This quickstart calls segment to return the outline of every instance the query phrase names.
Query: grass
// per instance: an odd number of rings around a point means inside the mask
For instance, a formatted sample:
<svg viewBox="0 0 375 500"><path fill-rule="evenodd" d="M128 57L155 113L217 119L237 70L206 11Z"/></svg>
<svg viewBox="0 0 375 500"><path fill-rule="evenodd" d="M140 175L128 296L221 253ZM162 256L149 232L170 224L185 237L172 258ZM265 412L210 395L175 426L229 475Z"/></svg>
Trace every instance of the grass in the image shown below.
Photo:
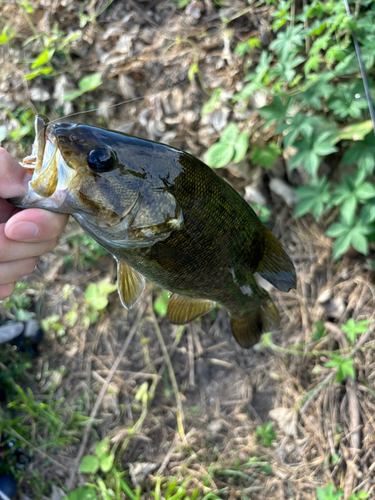
<svg viewBox="0 0 375 500"><path fill-rule="evenodd" d="M10 78L0 80L12 102L1 106L0 140L19 159L30 150L34 111L42 112L55 119L67 114L101 108L97 111L76 116L77 121L115 128L128 124L131 133L174 145L201 157L209 149L209 158L239 162L252 160L252 167L243 178L230 166L217 171L241 192L251 183L268 196L270 209L260 204L256 210L281 239L296 264L299 281L298 289L287 294L272 292L283 317L280 329L265 337L256 351L241 351L230 337L226 313L221 308L184 328L174 328L165 321L166 295L149 284L137 310L125 313L114 291L114 267L101 249L74 225L69 226L56 251L40 259L37 275L18 285L14 296L0 304L1 318L24 320L34 316L43 321L46 333L39 357L32 358L7 348L1 355L1 379L7 398L1 409L1 449L0 472L13 472L19 484L19 498L50 499L52 485L71 500L88 498L222 499L299 498L304 499L365 498L374 494L373 468L374 350L372 316L374 307L371 233L364 226L356 227L360 249L369 251L368 260L337 242L360 216L372 228L372 145L362 100L347 107L346 95L352 91L343 66L330 85L337 86L337 97L321 82L315 87L308 82L314 73L321 74L316 57L326 72L338 67L342 55L351 56L352 48L348 27L337 2L311 2L325 9L335 33L326 49L314 52L321 37L313 33L304 39L302 29L317 29L315 15L301 17L294 2L253 2L227 19L216 2L178 39L189 11L172 12L173 5L160 3L149 11L128 10L120 1L84 4L78 13L62 6L41 27L37 0L4 6L1 16L0 55ZM279 176L281 161L282 179L292 185L300 199L295 212L270 192L268 178ZM260 113L251 108L251 98L260 85L270 94ZM267 26L275 24L266 50L254 22L255 14ZM282 156L292 144L300 153L287 170ZM336 137L322 135L326 111L335 125ZM354 165L366 173L361 179L350 172L344 183L341 173ZM330 150L330 171L323 176L317 167ZM130 37L129 53L117 52L123 33ZM292 61L283 48L287 45L295 48ZM110 104L149 96L114 108ZM109 31L125 18L122 32ZM161 22L168 39L153 29ZM332 259L332 242L326 230L337 241ZM362 3L362 9L374 9L371 1ZM308 173L295 164L302 159ZM367 34L371 25L357 27ZM213 16L208 29L205 16ZM288 71L280 72L280 59Z"/></svg>

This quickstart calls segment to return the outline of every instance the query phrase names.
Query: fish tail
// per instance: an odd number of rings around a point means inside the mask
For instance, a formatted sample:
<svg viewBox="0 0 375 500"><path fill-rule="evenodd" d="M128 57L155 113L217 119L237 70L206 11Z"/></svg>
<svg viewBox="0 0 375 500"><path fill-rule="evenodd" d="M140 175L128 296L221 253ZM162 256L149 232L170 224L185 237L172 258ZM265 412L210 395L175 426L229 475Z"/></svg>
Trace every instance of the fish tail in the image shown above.
<svg viewBox="0 0 375 500"><path fill-rule="evenodd" d="M262 300L253 299L252 308L243 314L238 316L230 314L230 322L233 335L240 346L244 348L249 348L256 344L260 339L262 333L269 331L277 327L281 321L275 305L271 298L266 291L262 290Z"/></svg>

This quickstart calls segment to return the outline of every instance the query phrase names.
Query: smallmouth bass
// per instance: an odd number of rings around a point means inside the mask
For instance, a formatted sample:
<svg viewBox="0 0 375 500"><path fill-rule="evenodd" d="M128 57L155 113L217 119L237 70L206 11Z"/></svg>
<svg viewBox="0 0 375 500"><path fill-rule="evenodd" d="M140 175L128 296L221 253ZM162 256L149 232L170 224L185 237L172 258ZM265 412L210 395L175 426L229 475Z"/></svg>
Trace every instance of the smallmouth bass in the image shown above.
<svg viewBox="0 0 375 500"><path fill-rule="evenodd" d="M23 166L33 174L24 197L9 199L10 203L21 208L41 208L54 212L71 214L85 231L116 258L118 267L118 290L123 306L129 309L137 302L145 287L145 278L171 292L167 309L167 317L172 324L185 324L210 311L217 303L227 308L234 337L242 347L249 348L258 341L262 333L278 326L280 320L277 310L269 294L259 286L254 275L258 273L278 289L286 292L296 287L296 273L292 262L279 241L261 222L251 208L235 190L204 163L187 153L165 145L100 128L70 123L49 123L43 116L37 116L35 122L36 136L31 156L24 158Z"/></svg>

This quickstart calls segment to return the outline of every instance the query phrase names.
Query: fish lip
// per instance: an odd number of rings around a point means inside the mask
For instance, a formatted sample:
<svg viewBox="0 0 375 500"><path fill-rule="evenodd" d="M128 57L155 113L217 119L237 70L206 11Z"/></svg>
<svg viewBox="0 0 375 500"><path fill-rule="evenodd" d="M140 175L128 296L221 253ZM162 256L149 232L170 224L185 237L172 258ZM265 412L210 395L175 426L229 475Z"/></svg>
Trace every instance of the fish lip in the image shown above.
<svg viewBox="0 0 375 500"><path fill-rule="evenodd" d="M28 172L32 173L32 177L28 183L28 190L24 197L11 198L9 202L13 205L26 208L36 205L41 208L46 208L52 210L60 209L70 192L69 185L76 175L76 171L68 166L63 157L58 145L55 129L57 124L49 123L45 117L37 115L34 122L35 132L35 138L31 155L25 157L22 165ZM68 213L72 211L67 208Z"/></svg>

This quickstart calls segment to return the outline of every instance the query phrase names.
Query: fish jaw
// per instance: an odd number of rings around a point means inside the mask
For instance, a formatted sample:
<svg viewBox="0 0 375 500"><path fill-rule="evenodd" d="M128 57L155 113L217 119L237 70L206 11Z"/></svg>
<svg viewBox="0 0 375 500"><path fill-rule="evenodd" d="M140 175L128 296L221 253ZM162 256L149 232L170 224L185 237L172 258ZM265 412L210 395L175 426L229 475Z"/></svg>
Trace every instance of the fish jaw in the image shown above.
<svg viewBox="0 0 375 500"><path fill-rule="evenodd" d="M56 212L67 213L74 213L67 199L73 182L76 175L76 171L68 166L64 159L58 146L54 129L54 125L48 123L47 119L38 115L35 119L35 138L32 150L32 154L24 158L22 166L33 176L28 183L28 190L24 197L14 198L7 201L21 208L41 208Z"/></svg>

